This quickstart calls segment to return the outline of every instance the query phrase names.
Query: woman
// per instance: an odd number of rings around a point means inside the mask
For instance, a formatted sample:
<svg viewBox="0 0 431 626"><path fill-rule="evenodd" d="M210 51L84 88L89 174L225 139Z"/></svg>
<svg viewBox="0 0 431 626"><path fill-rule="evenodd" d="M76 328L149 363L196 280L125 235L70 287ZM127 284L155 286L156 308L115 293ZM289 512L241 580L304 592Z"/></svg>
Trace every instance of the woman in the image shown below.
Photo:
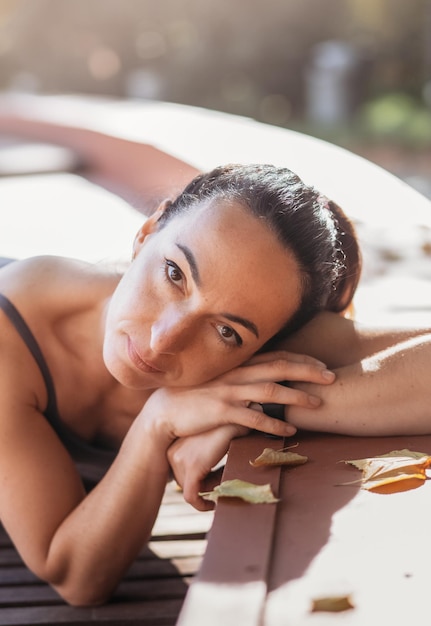
<svg viewBox="0 0 431 626"><path fill-rule="evenodd" d="M7 264L0 272L0 373L0 518L28 566L72 604L93 604L105 601L151 532L171 466L186 487L200 478L201 467L221 459L232 438L255 428L281 437L293 433L291 425L263 414L261 405L268 402L313 408L320 404L317 396L276 383L287 379L328 385L334 378L321 361L283 352L262 352L274 337L281 338L322 310L343 311L350 303L359 275L359 255L352 227L339 208L302 183L290 170L261 166L226 166L195 178L175 200L163 202L137 233L133 248L134 260L123 276L96 266L60 258L40 257ZM109 469L97 485L87 495L71 456L83 460L94 455L107 457ZM201 452L201 465L191 469L192 478L181 479L182 464L176 462L180 441Z"/></svg>
<svg viewBox="0 0 431 626"><path fill-rule="evenodd" d="M359 277L360 261L353 229L340 210L288 171L265 166L221 168L195 179L175 201L162 203L136 235L133 262L123 277L101 268L64 259L40 258L13 263L1 270L0 365L0 517L29 567L72 604L98 604L106 599L150 533L171 467L188 500L200 509L205 507L198 495L203 479L226 451L232 438L246 433L251 427L280 436L294 434L296 425L325 428L325 407L345 379L344 366L406 338L409 333L365 335L339 314L349 306ZM81 462L98 457L110 467L95 488L87 495L71 456ZM260 405L270 402L287 406L288 423L266 416ZM92 141L96 170L119 152L96 151L97 141ZM337 382L322 361L299 355L305 352L325 355L332 367L339 366ZM85 133L77 136L71 130L74 148L85 153ZM112 168L126 186L133 183L127 168ZM268 351L283 342L299 353ZM345 408L336 403L342 432ZM291 337L292 331L304 324L303 329ZM289 388L276 383L291 380Z"/></svg>

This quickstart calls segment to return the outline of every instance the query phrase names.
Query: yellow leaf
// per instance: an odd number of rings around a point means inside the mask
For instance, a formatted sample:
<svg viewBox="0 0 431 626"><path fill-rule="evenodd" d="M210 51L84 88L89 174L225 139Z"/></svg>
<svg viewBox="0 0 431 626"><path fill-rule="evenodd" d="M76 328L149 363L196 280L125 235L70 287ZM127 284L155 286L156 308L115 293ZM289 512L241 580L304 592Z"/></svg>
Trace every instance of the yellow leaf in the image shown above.
<svg viewBox="0 0 431 626"><path fill-rule="evenodd" d="M283 465L290 466L294 466L306 463L308 461L308 457L300 455L296 453L287 451L279 450L278 451L271 448L264 448L263 452L253 461L248 461L253 467Z"/></svg>
<svg viewBox="0 0 431 626"><path fill-rule="evenodd" d="M356 460L350 460L345 462L353 465L362 471L362 488L379 493L391 493L408 490L420 486L427 478L426 471L431 465L431 457L425 453L411 451L404 449L390 452L384 455Z"/></svg>
<svg viewBox="0 0 431 626"><path fill-rule="evenodd" d="M312 600L312 612L324 611L329 612L339 612L350 609L355 608L351 600L350 596L329 596L325 597L317 598Z"/></svg>
<svg viewBox="0 0 431 626"><path fill-rule="evenodd" d="M199 493L200 496L207 500L217 502L219 497L223 497L240 498L250 503L256 504L261 503L272 503L280 501L273 495L270 484L258 485L237 479L223 481L221 484L215 487L213 491Z"/></svg>

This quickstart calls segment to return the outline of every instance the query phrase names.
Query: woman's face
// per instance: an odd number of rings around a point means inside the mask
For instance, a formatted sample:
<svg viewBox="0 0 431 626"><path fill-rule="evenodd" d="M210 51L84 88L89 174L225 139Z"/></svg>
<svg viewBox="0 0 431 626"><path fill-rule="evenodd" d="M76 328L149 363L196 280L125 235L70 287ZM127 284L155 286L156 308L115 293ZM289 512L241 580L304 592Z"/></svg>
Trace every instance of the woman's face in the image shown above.
<svg viewBox="0 0 431 626"><path fill-rule="evenodd" d="M295 257L281 245L275 235L262 223L237 203L214 201L205 207L198 207L174 217L158 230L156 217L150 218L139 232L135 241L135 258L116 289L108 308L104 348L105 363L114 377L127 387L138 389L150 389L166 386L184 386L200 384L237 366L252 356L287 322L298 308L300 300L300 273Z"/></svg>

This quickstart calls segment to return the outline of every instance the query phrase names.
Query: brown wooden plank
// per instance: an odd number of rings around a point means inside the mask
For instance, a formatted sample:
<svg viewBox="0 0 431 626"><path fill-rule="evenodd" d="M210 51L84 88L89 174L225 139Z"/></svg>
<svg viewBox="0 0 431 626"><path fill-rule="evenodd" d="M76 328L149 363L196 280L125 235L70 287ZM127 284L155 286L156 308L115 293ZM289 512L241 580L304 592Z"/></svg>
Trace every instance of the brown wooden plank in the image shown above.
<svg viewBox="0 0 431 626"><path fill-rule="evenodd" d="M152 532L151 541L182 539L204 539L212 524L213 518L213 511L199 512L190 505L184 501L183 496L181 492L174 481L170 481L166 487L161 507Z"/></svg>
<svg viewBox="0 0 431 626"><path fill-rule="evenodd" d="M17 552L13 547L6 546L4 547L0 547L0 567L14 566L21 565L23 563L21 558Z"/></svg>
<svg viewBox="0 0 431 626"><path fill-rule="evenodd" d="M112 626L173 626L175 622L183 600L164 600L130 604L124 603L110 604L94 608L80 608L65 606L14 608L0 610L0 624L7 626L31 626L35 625L52 626L79 626L96 623Z"/></svg>
<svg viewBox="0 0 431 626"><path fill-rule="evenodd" d="M159 517L169 519L168 525L172 538L162 532L158 533L141 552L124 577L110 602L105 607L89 608L75 608L67 606L49 586L42 582L27 569L3 529L0 529L0 625L71 624L106 623L112 625L141 625L175 624L181 606L191 580L200 566L206 545L205 535L208 525L208 515L203 524L200 520L194 522L192 518L201 515L184 502L181 492L168 485L166 499Z"/></svg>
<svg viewBox="0 0 431 626"><path fill-rule="evenodd" d="M204 538L212 525L213 515L209 515L205 512L201 512L200 515L189 515L180 517L170 516L165 516L159 517L153 529L151 540L157 540L157 538L170 539L181 537L185 538L189 537Z"/></svg>
<svg viewBox="0 0 431 626"><path fill-rule="evenodd" d="M202 556L179 557L181 558L165 559L140 560L134 562L127 572L124 578L129 579L138 578L143 580L147 579L156 578L160 579L165 578L169 578L181 576L189 576L194 575L201 565Z"/></svg>
<svg viewBox="0 0 431 626"><path fill-rule="evenodd" d="M431 497L431 480L414 490L388 495L375 494L360 489L358 485L341 485L361 477L361 473L341 460L364 458L404 448L431 453L431 437L357 438L304 433L300 438L299 452L309 456L310 461L305 465L283 471L280 488L281 502L278 506L278 514L269 581L269 593L266 604L264 626L326 626L335 623L334 614L309 613L313 597L351 594L356 609L336 615L336 621L340 626L377 623L399 625L421 621L429 611L429 555L431 551L431 538L429 532L429 516Z"/></svg>
<svg viewBox="0 0 431 626"><path fill-rule="evenodd" d="M120 584L113 597L114 602L120 600L124 602L163 599L183 599L188 588L187 578L178 576L174 578L157 579L125 581ZM38 585L0 586L0 608L16 606L65 605L57 593L46 584Z"/></svg>
<svg viewBox="0 0 431 626"><path fill-rule="evenodd" d="M40 584L40 580L29 570L24 566L20 567L1 568L0 572L0 585Z"/></svg>
<svg viewBox="0 0 431 626"><path fill-rule="evenodd" d="M173 540L149 542L148 549L151 553L153 559L155 555L160 558L177 558L187 556L197 556L201 557L204 555L207 543L207 540L186 540L188 539L180 540Z"/></svg>
<svg viewBox="0 0 431 626"><path fill-rule="evenodd" d="M177 576L189 576L194 575L199 568L202 560L202 556L188 556L171 559L161 559L155 558L135 561L129 569L124 578L127 579L134 579L138 578L143 580L153 578L171 578ZM0 585L37 584L41 581L24 566L19 567L0 568Z"/></svg>
<svg viewBox="0 0 431 626"><path fill-rule="evenodd" d="M266 596L266 581L272 544L272 539L276 513L276 505L252 505L236 499L225 498L218 502L212 527L209 535L207 550L199 573L187 595L178 623L181 626L219 626L258 625ZM238 478L258 484L271 483L274 494L278 494L280 475L280 468L251 468L249 461L259 455L265 447L284 447L282 442L269 439L263 435L256 434L246 438L234 440L231 445L225 470L223 476L223 480Z"/></svg>
<svg viewBox="0 0 431 626"><path fill-rule="evenodd" d="M162 559L155 557L152 559L148 558L135 561L124 576L125 580L138 578L143 580L151 578L171 578L177 576L193 576L199 568L202 560L202 554L195 555L176 557L169 559ZM19 566L0 568L0 590L2 585L9 585L39 584L40 580L23 565Z"/></svg>
<svg viewBox="0 0 431 626"><path fill-rule="evenodd" d="M0 549L7 547L11 545L11 541L8 535L0 523Z"/></svg>

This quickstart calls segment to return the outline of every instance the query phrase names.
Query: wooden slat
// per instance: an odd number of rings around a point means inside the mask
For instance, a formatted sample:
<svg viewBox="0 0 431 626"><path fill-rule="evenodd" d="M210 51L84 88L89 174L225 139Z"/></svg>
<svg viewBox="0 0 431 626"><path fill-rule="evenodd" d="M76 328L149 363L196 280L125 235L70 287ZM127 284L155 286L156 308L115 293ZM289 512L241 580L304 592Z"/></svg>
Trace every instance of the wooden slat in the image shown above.
<svg viewBox="0 0 431 626"><path fill-rule="evenodd" d="M155 555L160 558L177 558L187 556L197 556L202 557L206 549L207 541L205 540L190 539L178 540L171 540L150 542L148 548L150 551L153 559Z"/></svg>
<svg viewBox="0 0 431 626"><path fill-rule="evenodd" d="M428 613L429 559L431 544L429 533L429 515L431 496L431 480L416 489L390 495L375 494L360 489L360 472L342 460L369 457L404 448L431 454L431 436L414 437L358 438L304 432L294 439L300 444L296 451L310 457L306 465L281 470L279 478L279 502L276 507L248 505L224 499L218 504L206 554L199 574L192 584L179 618L178 626L217 625L282 626L332 626L336 622L341 626L356 626L360 624L389 623L395 626L419 620ZM246 466L255 453L249 439L236 441L231 449L224 478L240 478L257 482L255 471ZM350 594L356 609L340 614L311 613L313 597ZM261 440L259 450L268 442Z"/></svg>
<svg viewBox="0 0 431 626"><path fill-rule="evenodd" d="M120 599L123 601L141 601L145 599L151 600L162 599L183 598L188 587L187 579L178 577L173 578L126 581L120 584L113 597L114 602ZM63 604L57 593L48 586L43 584L27 586L2 586L0 589L0 607L41 605L54 604L59 605Z"/></svg>
<svg viewBox="0 0 431 626"><path fill-rule="evenodd" d="M173 483L169 482L152 539L128 570L109 603L102 607L92 608L79 608L67 606L50 586L42 582L26 568L3 529L0 527L0 625L20 626L38 624L45 626L56 625L78 625L94 623L105 623L111 626L143 626L174 625L191 580L199 569L206 546L205 532L213 516L204 514L202 520L192 520L202 515L185 502Z"/></svg>
<svg viewBox="0 0 431 626"><path fill-rule="evenodd" d="M182 557L169 559L161 559L155 558L151 560L147 559L143 560L135 561L129 569L124 578L126 579L138 579L142 580L158 578L156 579L171 578L174 576L190 576L194 574L200 566L202 560L202 556L186 556Z"/></svg>
<svg viewBox="0 0 431 626"><path fill-rule="evenodd" d="M236 626L240 625L258 626L264 605L267 588L266 582L269 568L277 505L271 504L251 505L237 499L224 498L218 502L205 556L201 569L188 594L178 622L179 626L220 626ZM271 440L260 433L246 438L234 440L231 445L225 470L223 476L223 480L238 478L258 484L271 484L273 492L277 497L281 472L279 467L271 468L251 468L249 461L259 455L265 446L284 447L282 442Z"/></svg>
<svg viewBox="0 0 431 626"><path fill-rule="evenodd" d="M0 547L0 567L6 567L22 565L23 563L21 558L18 554L15 549L9 546L10 541L9 543L2 547Z"/></svg>
<svg viewBox="0 0 431 626"><path fill-rule="evenodd" d="M283 472L280 489L281 494L269 580L269 589L263 626L331 626L336 622L340 626L371 624L389 624L396 626L422 621L429 612L429 555L431 551L429 516L431 497L431 480L414 490L386 495L373 493L360 489L358 484L345 485L362 477L358 470L340 461L374 456L405 448L431 454L431 436L414 437L354 438L309 433L301 436L299 451L311 458L308 464ZM338 614L310 613L313 598L321 596L351 594L355 609Z"/></svg>
<svg viewBox="0 0 431 626"><path fill-rule="evenodd" d="M213 522L213 511L198 512L190 505L185 502L181 493L178 489L175 482L171 481L167 485L161 507L155 524L152 533L151 541L164 540L192 539L201 540L205 538Z"/></svg>
<svg viewBox="0 0 431 626"><path fill-rule="evenodd" d="M13 585L19 585L40 584L39 579L24 566L22 567L2 568L0 571L0 582L1 586L6 585L10 586Z"/></svg>
<svg viewBox="0 0 431 626"><path fill-rule="evenodd" d="M68 607L70 606L37 607L14 609L3 609L0 614L0 623L9 626L30 626L34 625L53 626L81 626L87 624L109 624L109 626L170 626L174 625L183 600L177 600L167 601L157 601L136 603L132 605L125 603L111 604L91 609Z"/></svg>

